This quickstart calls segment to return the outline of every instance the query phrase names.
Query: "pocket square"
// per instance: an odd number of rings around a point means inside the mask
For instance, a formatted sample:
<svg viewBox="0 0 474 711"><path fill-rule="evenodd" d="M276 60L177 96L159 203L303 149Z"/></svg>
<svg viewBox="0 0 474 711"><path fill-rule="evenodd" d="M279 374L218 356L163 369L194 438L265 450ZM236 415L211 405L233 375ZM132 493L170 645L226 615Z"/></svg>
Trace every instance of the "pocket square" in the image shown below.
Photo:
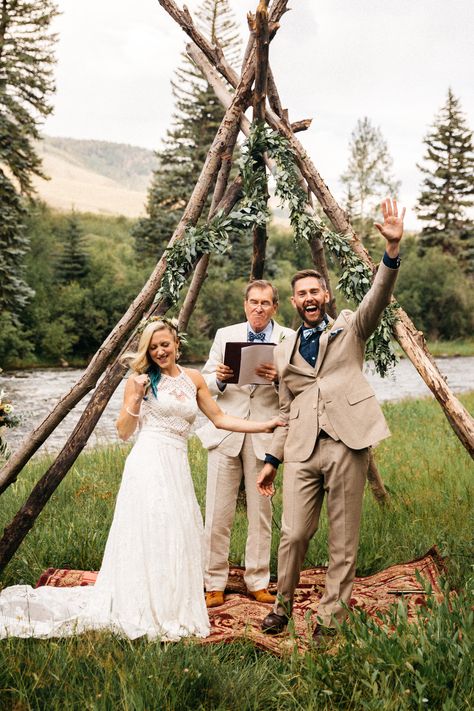
<svg viewBox="0 0 474 711"><path fill-rule="evenodd" d="M330 331L328 336L329 340L332 340L344 330L341 326L340 328L335 329L334 331Z"/></svg>

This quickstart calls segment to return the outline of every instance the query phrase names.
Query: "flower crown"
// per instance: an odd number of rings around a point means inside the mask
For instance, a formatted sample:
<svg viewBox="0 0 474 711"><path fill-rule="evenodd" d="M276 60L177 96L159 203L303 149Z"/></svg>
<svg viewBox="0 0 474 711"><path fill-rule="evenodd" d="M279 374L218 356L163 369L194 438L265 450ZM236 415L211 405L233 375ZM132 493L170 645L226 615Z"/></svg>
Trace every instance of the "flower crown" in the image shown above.
<svg viewBox="0 0 474 711"><path fill-rule="evenodd" d="M178 319L174 318L169 318L165 316L150 316L150 317L142 319L138 325L136 332L139 334L143 333L144 329L149 325L156 322L160 322L167 326L170 330L175 332L177 337L181 343L185 344L187 343L186 332L179 332L178 327Z"/></svg>

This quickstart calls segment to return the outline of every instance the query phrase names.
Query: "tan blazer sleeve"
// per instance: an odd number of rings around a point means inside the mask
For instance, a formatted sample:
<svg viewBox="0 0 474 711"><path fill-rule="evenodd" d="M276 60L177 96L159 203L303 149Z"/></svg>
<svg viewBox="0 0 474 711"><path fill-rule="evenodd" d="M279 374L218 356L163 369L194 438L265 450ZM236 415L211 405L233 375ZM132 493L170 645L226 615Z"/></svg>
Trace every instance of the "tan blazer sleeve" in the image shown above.
<svg viewBox="0 0 474 711"><path fill-rule="evenodd" d="M294 398L286 384L282 374L285 363L285 348L281 346L275 350L275 364L277 368L279 379L279 417L283 422L288 423L291 404ZM288 424L283 427L277 427L274 431L270 446L267 453L273 456L282 462L283 458L284 448L288 432Z"/></svg>
<svg viewBox="0 0 474 711"><path fill-rule="evenodd" d="M369 338L377 326L384 309L389 304L398 274L398 269L391 269L381 262L378 269L371 287L364 297L354 315L354 328L358 336L365 341Z"/></svg>

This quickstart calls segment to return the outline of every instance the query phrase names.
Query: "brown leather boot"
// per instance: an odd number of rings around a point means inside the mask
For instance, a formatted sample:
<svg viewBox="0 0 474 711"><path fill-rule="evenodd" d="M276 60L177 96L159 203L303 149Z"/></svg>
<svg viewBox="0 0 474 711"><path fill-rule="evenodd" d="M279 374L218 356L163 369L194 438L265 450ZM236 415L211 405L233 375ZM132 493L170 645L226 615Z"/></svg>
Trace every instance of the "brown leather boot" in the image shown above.
<svg viewBox="0 0 474 711"><path fill-rule="evenodd" d="M224 603L224 591L210 591L205 593L205 600L207 608L211 608L223 605Z"/></svg>
<svg viewBox="0 0 474 711"><path fill-rule="evenodd" d="M270 593L266 588L261 590L253 591L248 590L248 594L252 597L258 602L263 603L275 603L276 597Z"/></svg>
<svg viewBox="0 0 474 711"><path fill-rule="evenodd" d="M282 615L272 612L267 615L264 619L261 625L262 631L266 634L272 635L276 635L284 632L289 620L289 619L286 615Z"/></svg>

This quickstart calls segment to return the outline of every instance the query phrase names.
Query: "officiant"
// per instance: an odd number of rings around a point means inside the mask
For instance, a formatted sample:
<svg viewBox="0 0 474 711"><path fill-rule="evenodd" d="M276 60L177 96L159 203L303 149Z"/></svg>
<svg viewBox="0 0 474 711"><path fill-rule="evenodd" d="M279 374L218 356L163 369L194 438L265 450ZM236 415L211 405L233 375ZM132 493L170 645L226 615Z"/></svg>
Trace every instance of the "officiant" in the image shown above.
<svg viewBox="0 0 474 711"><path fill-rule="evenodd" d="M242 477L245 485L247 509L248 529L245 553L245 568L244 579L250 596L260 602L271 603L276 599L268 592L272 511L270 499L258 493L256 483L272 435L260 434L247 435L219 430L209 423L196 432L208 452L204 548L204 578L207 608L223 604L229 569L228 561L231 531ZM265 384L239 385L228 381L234 379L232 369L224 363L225 346L230 342L269 343L277 344L295 332L278 324L274 319L278 309L278 293L276 288L267 280L255 280L247 285L243 304L246 321L218 329L202 374L211 392L224 412L244 418L266 419L278 413L277 373L272 358L255 370Z"/></svg>

